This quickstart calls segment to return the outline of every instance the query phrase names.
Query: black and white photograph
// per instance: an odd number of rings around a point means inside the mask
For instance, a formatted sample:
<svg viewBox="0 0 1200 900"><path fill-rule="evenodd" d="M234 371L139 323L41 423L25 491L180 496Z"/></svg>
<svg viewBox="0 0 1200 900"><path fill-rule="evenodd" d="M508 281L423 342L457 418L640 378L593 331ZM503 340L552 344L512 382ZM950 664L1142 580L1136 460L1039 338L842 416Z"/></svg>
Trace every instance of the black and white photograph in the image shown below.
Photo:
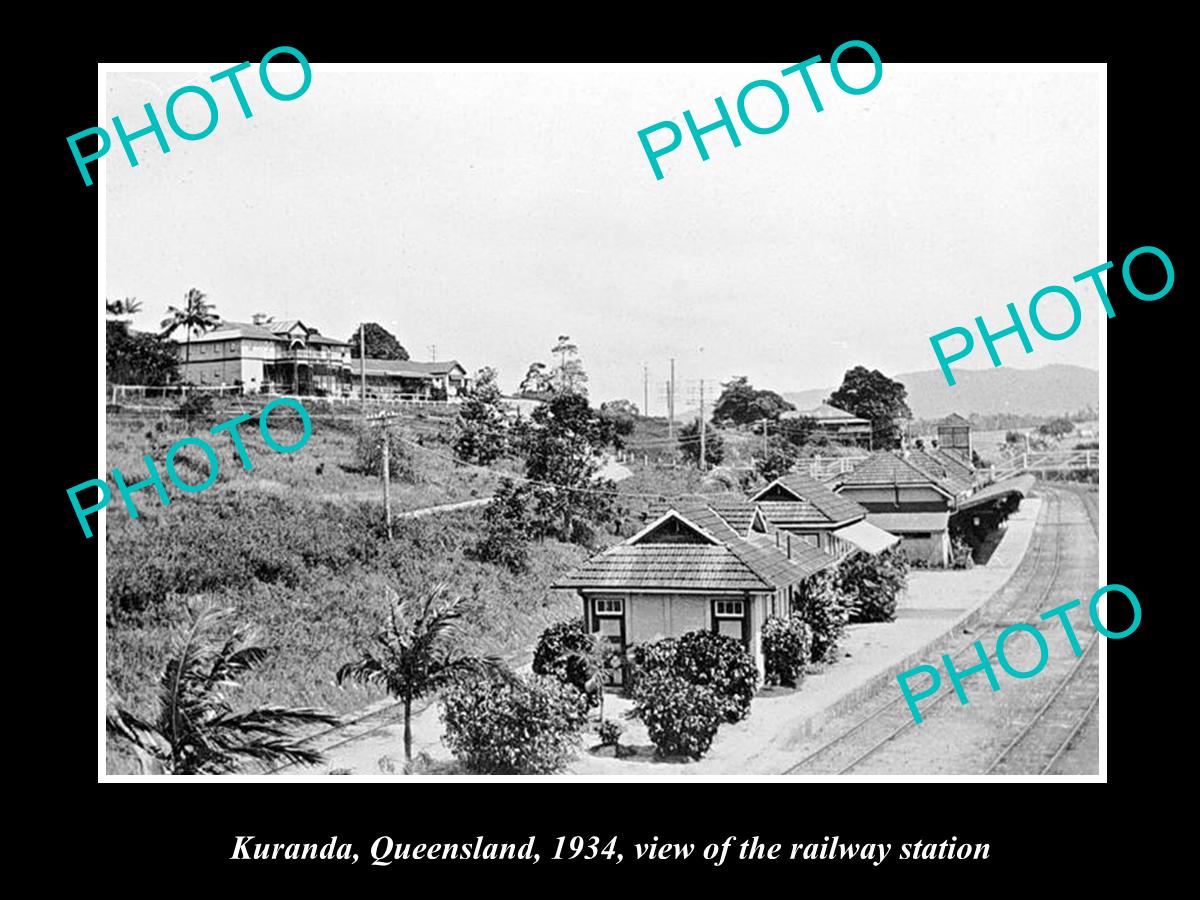
<svg viewBox="0 0 1200 900"><path fill-rule="evenodd" d="M901 63L849 33L844 46L800 43L795 60L729 64L392 64L309 62L301 45L231 72L238 62L101 65L97 129L70 146L99 207L99 455L96 478L68 488L70 525L102 555L100 781L203 775L262 781L529 779L602 782L999 779L1106 780L1106 646L1133 634L1142 615L1132 589L1105 583L1106 355L1110 284L1147 300L1176 276L1151 227L1142 246L1108 245L1107 72L1104 64Z"/></svg>

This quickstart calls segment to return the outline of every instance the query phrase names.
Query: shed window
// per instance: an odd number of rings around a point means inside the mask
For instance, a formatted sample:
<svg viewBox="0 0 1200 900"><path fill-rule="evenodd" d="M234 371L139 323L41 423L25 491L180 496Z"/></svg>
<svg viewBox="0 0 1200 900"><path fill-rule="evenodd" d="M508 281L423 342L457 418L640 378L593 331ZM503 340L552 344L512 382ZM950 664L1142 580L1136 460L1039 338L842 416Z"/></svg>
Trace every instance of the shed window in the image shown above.
<svg viewBox="0 0 1200 900"><path fill-rule="evenodd" d="M623 614L623 598L596 598L594 602L594 608L596 615L619 615Z"/></svg>
<svg viewBox="0 0 1200 900"><path fill-rule="evenodd" d="M745 614L744 605L744 601L740 600L719 600L715 602L715 615L719 618L742 618Z"/></svg>

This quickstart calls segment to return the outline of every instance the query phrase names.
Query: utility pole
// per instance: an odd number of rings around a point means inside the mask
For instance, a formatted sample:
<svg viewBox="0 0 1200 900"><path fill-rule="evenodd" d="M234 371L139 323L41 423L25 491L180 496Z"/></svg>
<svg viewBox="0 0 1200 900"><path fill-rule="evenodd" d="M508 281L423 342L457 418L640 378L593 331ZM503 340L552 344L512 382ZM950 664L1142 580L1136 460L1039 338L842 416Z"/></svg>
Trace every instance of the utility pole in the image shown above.
<svg viewBox="0 0 1200 900"><path fill-rule="evenodd" d="M643 416L649 416L648 397L648 365L644 364L643 367L643 385L644 401L642 411Z"/></svg>
<svg viewBox="0 0 1200 900"><path fill-rule="evenodd" d="M699 467L701 472L706 471L706 432L704 394L704 380L701 378L699 392L700 426L700 446Z"/></svg>
<svg viewBox="0 0 1200 900"><path fill-rule="evenodd" d="M427 347L430 354L430 362L437 362L437 344L432 344Z"/></svg>
<svg viewBox="0 0 1200 900"><path fill-rule="evenodd" d="M360 354L361 396L360 394L362 413L365 418L366 412L366 375L365 362L366 358L365 351L365 322L360 324Z"/></svg>
<svg viewBox="0 0 1200 900"><path fill-rule="evenodd" d="M390 542L393 537L392 516L390 504L390 443L389 424L395 414L382 412L376 416L371 417L371 421L379 421L383 430L382 459L383 491L387 537Z"/></svg>
<svg viewBox="0 0 1200 900"><path fill-rule="evenodd" d="M768 431L768 427L769 419L764 418L760 421L762 422L763 436L763 454L765 459L769 452Z"/></svg>
<svg viewBox="0 0 1200 900"><path fill-rule="evenodd" d="M674 440L675 400L675 361L672 357L670 360L670 380L668 386L668 417L669 437Z"/></svg>

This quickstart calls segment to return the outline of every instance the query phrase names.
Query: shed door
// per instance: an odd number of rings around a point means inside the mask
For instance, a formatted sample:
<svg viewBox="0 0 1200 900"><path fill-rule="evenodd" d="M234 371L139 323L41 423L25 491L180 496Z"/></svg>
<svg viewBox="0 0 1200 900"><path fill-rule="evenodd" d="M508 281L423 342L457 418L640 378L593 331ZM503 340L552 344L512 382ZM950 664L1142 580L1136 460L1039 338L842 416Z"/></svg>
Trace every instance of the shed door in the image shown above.
<svg viewBox="0 0 1200 900"><path fill-rule="evenodd" d="M592 598L592 632L599 632L600 639L611 643L622 655L626 649L625 635L624 598L620 596L597 596ZM609 668L607 676L607 683L617 685L623 684L623 668Z"/></svg>
<svg viewBox="0 0 1200 900"><path fill-rule="evenodd" d="M712 631L739 640L749 649L749 613L747 600L737 598L729 599L713 599L712 604Z"/></svg>

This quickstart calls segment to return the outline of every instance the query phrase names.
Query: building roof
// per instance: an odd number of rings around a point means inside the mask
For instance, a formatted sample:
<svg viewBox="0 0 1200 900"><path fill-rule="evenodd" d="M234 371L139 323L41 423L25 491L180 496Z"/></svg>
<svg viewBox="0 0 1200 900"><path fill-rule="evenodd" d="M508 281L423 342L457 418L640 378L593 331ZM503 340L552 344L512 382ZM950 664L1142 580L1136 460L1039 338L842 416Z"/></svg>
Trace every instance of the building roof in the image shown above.
<svg viewBox="0 0 1200 900"><path fill-rule="evenodd" d="M942 478L933 475L912 459L913 450L908 452L908 458L901 452L880 450L873 452L868 459L840 478L841 486L893 485L908 486L931 486L948 496L953 496L957 491Z"/></svg>
<svg viewBox="0 0 1200 900"><path fill-rule="evenodd" d="M905 457L906 461L931 477L944 487L956 494L970 491L974 483L973 471L966 469L956 461L952 464L928 451L913 448Z"/></svg>
<svg viewBox="0 0 1200 900"><path fill-rule="evenodd" d="M823 403L811 409L789 411L781 414L780 418L792 419L805 418L812 418L823 424L871 425L870 421L857 417L846 411L828 404Z"/></svg>
<svg viewBox="0 0 1200 900"><path fill-rule="evenodd" d="M835 563L836 559L804 541L793 541L790 559L787 551L776 546L772 536L750 532L746 538L738 534L723 517L702 501L683 501L675 503L640 533L600 553L555 582L553 587L625 590L648 589L705 591L763 591L790 586ZM697 535L712 543L660 543L655 536L661 524L672 517L696 531Z"/></svg>
<svg viewBox="0 0 1200 900"><path fill-rule="evenodd" d="M221 341L239 338L287 343L295 339L286 333L298 324L304 327L297 319L284 322L268 321L261 325L250 323L230 321L221 321L214 330L191 338L192 343L207 341ZM305 328L306 333L305 342L341 346L350 346L347 342L324 336L313 330ZM173 336L181 342L187 338L180 331Z"/></svg>
<svg viewBox="0 0 1200 900"><path fill-rule="evenodd" d="M780 488L794 496L799 503L810 505L825 520L832 523L842 523L865 517L867 510L851 498L834 493L830 488L803 472L793 472L776 479L750 498L756 502L760 502L765 514L774 522L777 516L805 518L808 514L800 505L778 501L757 501L758 497L776 487Z"/></svg>
<svg viewBox="0 0 1200 900"><path fill-rule="evenodd" d="M970 427L970 422L966 419L956 413L952 413L937 423L939 426L954 427Z"/></svg>
<svg viewBox="0 0 1200 900"><path fill-rule="evenodd" d="M869 513L866 521L880 529L895 534L918 532L937 532L946 530L948 526L949 511L939 512L905 512Z"/></svg>
<svg viewBox="0 0 1200 900"><path fill-rule="evenodd" d="M975 468L970 462L966 460L965 455L953 450L939 447L924 451L941 462L951 470L973 482L975 478Z"/></svg>
<svg viewBox="0 0 1200 900"><path fill-rule="evenodd" d="M366 358L365 368L368 373L374 374L422 379L427 379L446 374L457 368L465 374L465 370L455 359L442 362L419 362L408 360L393 360ZM362 364L356 359L352 364L356 368Z"/></svg>
<svg viewBox="0 0 1200 900"><path fill-rule="evenodd" d="M1000 481L981 489L967 499L960 503L959 510L967 509L982 505L1009 495L1015 495L1023 499L1034 486L1037 478L1033 475L1027 473Z"/></svg>

